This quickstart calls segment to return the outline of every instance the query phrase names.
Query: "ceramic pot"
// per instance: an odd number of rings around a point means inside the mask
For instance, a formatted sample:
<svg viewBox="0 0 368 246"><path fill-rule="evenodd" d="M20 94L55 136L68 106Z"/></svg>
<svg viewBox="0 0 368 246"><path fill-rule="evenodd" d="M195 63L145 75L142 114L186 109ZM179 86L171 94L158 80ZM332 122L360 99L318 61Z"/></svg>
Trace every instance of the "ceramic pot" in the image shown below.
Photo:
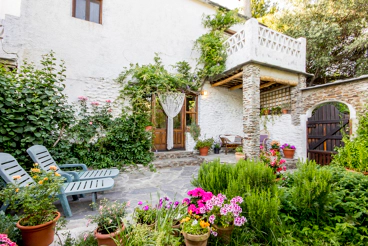
<svg viewBox="0 0 368 246"><path fill-rule="evenodd" d="M231 226L226 227L215 225L212 226L217 230L218 235L216 236L222 239L224 243L229 244L231 240L231 235L234 228L234 225L229 225Z"/></svg>
<svg viewBox="0 0 368 246"><path fill-rule="evenodd" d="M115 232L108 234L102 234L98 232L98 228L97 227L94 231L94 235L97 240L99 246L115 246L117 245L113 239L117 239L119 238L118 236L121 231L125 230L125 226L123 224L123 227L119 230ZM118 244L121 245L123 244Z"/></svg>
<svg viewBox="0 0 368 246"><path fill-rule="evenodd" d="M244 153L240 152L235 152L235 157L238 162L240 159L244 159L245 155Z"/></svg>
<svg viewBox="0 0 368 246"><path fill-rule="evenodd" d="M153 127L151 126L146 126L145 129L145 131L151 131Z"/></svg>
<svg viewBox="0 0 368 246"><path fill-rule="evenodd" d="M208 239L210 235L210 230L208 227L208 233L200 235L195 235L189 234L185 232L183 232L183 234L185 241L185 245L188 246L206 246L207 244Z"/></svg>
<svg viewBox="0 0 368 246"><path fill-rule="evenodd" d="M20 223L23 219L19 221L16 223L16 227L20 229L22 235L23 243L24 246L47 246L51 244L54 240L54 236L56 224L57 220L61 217L59 212L55 212L55 218L51 221L40 225L32 226L24 226L20 225Z"/></svg>
<svg viewBox="0 0 368 246"><path fill-rule="evenodd" d="M288 114L288 109L282 109L282 114Z"/></svg>
<svg viewBox="0 0 368 246"><path fill-rule="evenodd" d="M289 159L293 159L295 151L295 149L283 149L284 157Z"/></svg>
<svg viewBox="0 0 368 246"><path fill-rule="evenodd" d="M214 148L214 154L219 154L220 152L220 148Z"/></svg>
<svg viewBox="0 0 368 246"><path fill-rule="evenodd" d="M174 220L173 223L172 227L173 231L173 235L176 237L179 237L180 233L180 221L178 220Z"/></svg>
<svg viewBox="0 0 368 246"><path fill-rule="evenodd" d="M207 156L208 155L209 147L203 147L199 148L200 157L201 156Z"/></svg>

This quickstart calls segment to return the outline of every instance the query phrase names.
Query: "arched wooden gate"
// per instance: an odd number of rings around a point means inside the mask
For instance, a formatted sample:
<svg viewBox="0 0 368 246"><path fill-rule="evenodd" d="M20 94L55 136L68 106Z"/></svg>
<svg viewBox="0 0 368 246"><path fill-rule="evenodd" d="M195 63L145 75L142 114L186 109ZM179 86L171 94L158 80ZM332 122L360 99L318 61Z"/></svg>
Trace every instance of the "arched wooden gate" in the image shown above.
<svg viewBox="0 0 368 246"><path fill-rule="evenodd" d="M342 137L342 130L347 134L349 134L348 128L349 124L349 114L345 114L340 112L334 105L327 104L320 107L313 113L312 117L308 118L307 125L307 147L308 159L314 160L319 164L324 165L328 165L331 161L331 155L337 153L333 150L337 146L343 146Z"/></svg>

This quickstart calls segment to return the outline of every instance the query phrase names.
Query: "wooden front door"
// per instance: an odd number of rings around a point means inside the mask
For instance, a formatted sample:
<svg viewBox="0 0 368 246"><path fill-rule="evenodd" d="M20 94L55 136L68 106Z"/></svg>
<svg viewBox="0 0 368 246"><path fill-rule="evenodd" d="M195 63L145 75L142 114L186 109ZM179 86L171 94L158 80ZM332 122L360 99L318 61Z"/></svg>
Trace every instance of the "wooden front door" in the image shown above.
<svg viewBox="0 0 368 246"><path fill-rule="evenodd" d="M335 154L334 148L337 146L343 146L342 137L342 130L347 134L349 133L347 129L349 122L349 114L344 114L339 111L334 105L327 104L319 108L314 112L312 117L308 118L307 125L307 145L308 159L317 161L315 162L322 165L328 165L331 161L332 154Z"/></svg>
<svg viewBox="0 0 368 246"><path fill-rule="evenodd" d="M159 99L153 95L152 100L152 121L154 128L154 151L156 150L160 151L167 150L167 117L159 102ZM174 125L173 137L174 147L173 149L185 149L185 107L182 108L178 115L174 119L173 125Z"/></svg>

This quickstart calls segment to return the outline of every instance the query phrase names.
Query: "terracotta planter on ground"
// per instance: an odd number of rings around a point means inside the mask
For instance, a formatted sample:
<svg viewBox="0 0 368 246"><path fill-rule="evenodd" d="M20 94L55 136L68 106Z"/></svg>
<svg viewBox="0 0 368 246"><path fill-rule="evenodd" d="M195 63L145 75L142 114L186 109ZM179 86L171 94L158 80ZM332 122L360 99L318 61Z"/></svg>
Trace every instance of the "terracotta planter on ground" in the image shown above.
<svg viewBox="0 0 368 246"><path fill-rule="evenodd" d="M283 149L284 157L286 158L293 159L295 151L295 149Z"/></svg>
<svg viewBox="0 0 368 246"><path fill-rule="evenodd" d="M238 162L240 159L244 159L245 155L244 153L240 152L235 152L235 157Z"/></svg>
<svg viewBox="0 0 368 246"><path fill-rule="evenodd" d="M55 218L51 221L40 225L32 226L24 226L20 225L20 223L23 219L19 221L16 223L16 227L20 229L22 235L23 243L24 246L47 246L51 244L54 240L54 234L57 220L61 217L59 212L55 212Z"/></svg>
<svg viewBox="0 0 368 246"><path fill-rule="evenodd" d="M183 235L185 239L185 245L188 246L206 246L207 244L208 239L210 235L210 230L208 227L208 233L201 235L195 235L189 234L185 232L183 232Z"/></svg>
<svg viewBox="0 0 368 246"><path fill-rule="evenodd" d="M209 147L203 147L199 148L200 157L201 156L207 156L208 155Z"/></svg>
<svg viewBox="0 0 368 246"><path fill-rule="evenodd" d="M217 236L222 239L224 243L229 244L231 240L231 235L234 228L234 225L231 225L227 227L226 228L221 226L215 225L214 226L214 227L217 231L218 235Z"/></svg>
<svg viewBox="0 0 368 246"><path fill-rule="evenodd" d="M98 245L101 246L115 246L117 245L114 240L115 239L119 239L118 234L125 229L125 228L124 224L123 227L119 230L115 232L108 234L102 234L97 231L98 229L97 227L94 231L94 235L98 242ZM118 244L121 245L123 244Z"/></svg>

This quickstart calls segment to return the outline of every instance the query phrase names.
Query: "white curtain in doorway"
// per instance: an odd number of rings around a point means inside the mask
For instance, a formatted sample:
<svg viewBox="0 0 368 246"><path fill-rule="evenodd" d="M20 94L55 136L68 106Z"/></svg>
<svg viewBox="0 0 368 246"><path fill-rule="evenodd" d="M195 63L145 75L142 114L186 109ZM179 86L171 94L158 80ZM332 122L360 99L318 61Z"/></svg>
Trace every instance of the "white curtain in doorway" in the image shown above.
<svg viewBox="0 0 368 246"><path fill-rule="evenodd" d="M164 111L168 117L167 139L167 148L168 150L172 149L174 145L173 142L173 119L180 111L183 105L184 99L185 99L185 95L184 93L172 92L168 92L163 94L159 94L159 100Z"/></svg>

